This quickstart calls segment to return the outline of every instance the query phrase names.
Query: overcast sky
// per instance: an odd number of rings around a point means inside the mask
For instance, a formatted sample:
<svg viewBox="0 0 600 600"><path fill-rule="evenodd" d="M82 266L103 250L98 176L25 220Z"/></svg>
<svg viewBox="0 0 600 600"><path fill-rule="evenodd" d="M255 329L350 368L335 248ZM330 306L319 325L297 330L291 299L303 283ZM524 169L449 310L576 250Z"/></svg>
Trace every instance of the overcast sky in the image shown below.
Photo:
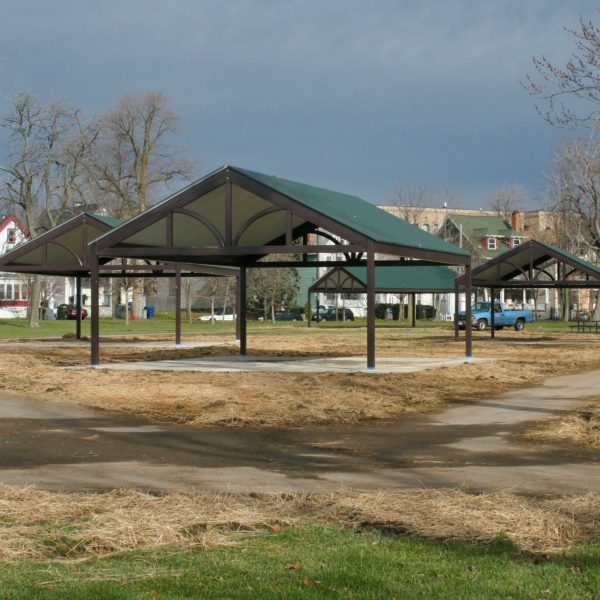
<svg viewBox="0 0 600 600"><path fill-rule="evenodd" d="M494 190L503 185L522 184L536 206L544 184L543 173L549 171L552 146L567 134L546 124L535 112L535 102L518 83L532 69L531 57L543 54L563 65L575 47L563 27L577 27L579 16L599 22L598 3L585 0L373 0L287 0L103 0L94 4L77 0L0 0L3 24L0 42L0 112L8 110L8 97L19 91L32 91L45 100L67 98L93 114L111 106L127 92L163 91L184 122L184 142L204 174L223 164L231 164L352 193L376 203L389 203L397 186L423 184L433 188L449 184L465 193L463 205L486 207Z"/></svg>

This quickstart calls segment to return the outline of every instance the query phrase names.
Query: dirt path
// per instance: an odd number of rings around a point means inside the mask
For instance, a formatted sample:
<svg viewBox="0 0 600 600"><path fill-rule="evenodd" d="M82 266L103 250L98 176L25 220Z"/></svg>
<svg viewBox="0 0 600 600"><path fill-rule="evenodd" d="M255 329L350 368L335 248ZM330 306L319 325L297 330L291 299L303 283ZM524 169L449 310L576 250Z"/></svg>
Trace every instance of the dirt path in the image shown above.
<svg viewBox="0 0 600 600"><path fill-rule="evenodd" d="M457 405L427 416L415 416L395 425L379 426L255 430L223 428L196 429L146 421L104 411L98 411L35 400L4 397L0 401L0 481L14 485L34 484L47 489L83 490L128 487L158 490L225 490L235 492L285 491L290 490L320 491L344 488L363 489L394 487L458 487L471 490L509 490L521 493L600 492L600 454L595 450L558 448L519 440L518 435L533 422L576 405L587 396L600 394L600 370L581 374L551 378L539 386L491 397L477 404Z"/></svg>

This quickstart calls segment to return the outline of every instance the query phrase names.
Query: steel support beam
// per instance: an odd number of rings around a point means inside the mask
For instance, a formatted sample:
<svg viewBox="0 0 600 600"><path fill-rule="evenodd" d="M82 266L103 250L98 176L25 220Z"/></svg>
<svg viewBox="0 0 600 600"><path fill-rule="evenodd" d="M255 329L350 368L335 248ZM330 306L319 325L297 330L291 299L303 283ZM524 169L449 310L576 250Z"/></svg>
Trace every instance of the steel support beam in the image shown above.
<svg viewBox="0 0 600 600"><path fill-rule="evenodd" d="M471 261L465 266L465 286L466 306L465 331L466 335L465 350L465 354L466 358L472 358L472 330L471 321L472 317L471 302L471 293L472 289L471 284L471 272L472 274Z"/></svg>
<svg viewBox="0 0 600 600"><path fill-rule="evenodd" d="M373 243L369 241L367 251L367 368L371 370L375 369L375 270L374 247Z"/></svg>
<svg viewBox="0 0 600 600"><path fill-rule="evenodd" d="M240 322L241 309L240 296L240 278L238 274L236 277L236 312L235 310L236 316L236 340L240 340L241 327Z"/></svg>
<svg viewBox="0 0 600 600"><path fill-rule="evenodd" d="M455 290L454 294L455 298L454 324L454 337L455 341L458 341L459 337L458 312L459 314L459 288L458 283L455 283Z"/></svg>
<svg viewBox="0 0 600 600"><path fill-rule="evenodd" d="M82 277L78 276L75 278L76 282L76 292L75 296L76 312L76 339L79 340L81 339L81 315L82 305L81 282L81 278Z"/></svg>
<svg viewBox="0 0 600 600"><path fill-rule="evenodd" d="M412 327L415 328L416 326L416 294L411 292L412 317Z"/></svg>
<svg viewBox="0 0 600 600"><path fill-rule="evenodd" d="M176 266L175 291L175 326L175 342L177 347L181 346L181 277L181 269L179 265Z"/></svg>
<svg viewBox="0 0 600 600"><path fill-rule="evenodd" d="M247 270L245 266L241 266L239 274L239 284L240 298L239 302L240 308L239 316L240 326L240 336L239 340L240 344L240 356L247 356Z"/></svg>
<svg viewBox="0 0 600 600"><path fill-rule="evenodd" d="M495 289L490 287L490 300L491 298L490 307L490 335L491 339L495 339Z"/></svg>
<svg viewBox="0 0 600 600"><path fill-rule="evenodd" d="M100 362L99 333L99 296L98 258L94 251L92 251L92 262L90 272L91 296L91 366L99 366Z"/></svg>

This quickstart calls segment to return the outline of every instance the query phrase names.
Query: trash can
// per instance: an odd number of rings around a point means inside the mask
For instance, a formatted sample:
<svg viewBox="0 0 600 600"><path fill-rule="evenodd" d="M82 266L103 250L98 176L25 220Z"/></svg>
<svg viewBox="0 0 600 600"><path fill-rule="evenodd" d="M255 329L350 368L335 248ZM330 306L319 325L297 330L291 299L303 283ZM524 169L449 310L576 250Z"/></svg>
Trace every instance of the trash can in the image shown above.
<svg viewBox="0 0 600 600"><path fill-rule="evenodd" d="M147 318L150 319L154 318L155 314L155 306L151 305L149 306L147 306Z"/></svg>

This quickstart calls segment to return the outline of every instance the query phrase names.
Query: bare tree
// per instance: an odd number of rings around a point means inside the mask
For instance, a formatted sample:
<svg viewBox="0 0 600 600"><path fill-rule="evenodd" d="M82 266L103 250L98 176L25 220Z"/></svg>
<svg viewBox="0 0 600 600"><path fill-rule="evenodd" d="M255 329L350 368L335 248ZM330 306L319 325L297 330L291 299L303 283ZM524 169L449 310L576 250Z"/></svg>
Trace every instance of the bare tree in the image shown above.
<svg viewBox="0 0 600 600"><path fill-rule="evenodd" d="M270 318L275 323L275 310L283 306L289 306L297 299L299 274L295 268L255 268L248 271L248 296L256 306L262 306L264 319Z"/></svg>
<svg viewBox="0 0 600 600"><path fill-rule="evenodd" d="M6 175L0 192L3 204L22 217L31 237L35 237L60 222L65 211L82 199L82 165L88 148L79 117L79 111L65 102L56 102L46 106L31 94L20 94L13 99L10 113L0 119L0 127L5 134L7 153L0 165L0 171ZM29 319L30 326L37 326L39 318L40 280L35 277L30 298Z"/></svg>
<svg viewBox="0 0 600 600"><path fill-rule="evenodd" d="M506 185L497 189L492 198L490 204L491 209L508 221L510 222L512 213L523 209L527 202L525 191L521 185Z"/></svg>
<svg viewBox="0 0 600 600"><path fill-rule="evenodd" d="M585 253L592 249L596 252L600 252L600 142L593 133L586 139L575 139L564 142L554 153L554 168L549 177L552 186L553 198L553 209L563 218L559 226L559 230L565 239L561 241L569 244L569 250L579 253ZM572 214L576 218L567 218Z"/></svg>
<svg viewBox="0 0 600 600"><path fill-rule="evenodd" d="M544 56L532 59L536 75L527 75L523 84L530 94L539 97L545 106L535 106L539 114L548 122L556 126L567 127L582 127L593 126L597 123L600 106L600 29L591 22L586 22L580 18L578 29L564 28L574 38L575 50L564 66L557 66Z"/></svg>
<svg viewBox="0 0 600 600"><path fill-rule="evenodd" d="M165 96L156 92L148 92L138 96L129 95L123 98L115 108L100 116L91 127L88 134L93 143L87 166L88 177L112 215L128 219L146 210L159 192L163 192L171 182L187 178L192 171L192 163L186 158L182 149L174 145L171 140L179 132L180 120L169 107ZM142 318L144 285L144 278L132 278L133 296L132 311L136 318Z"/></svg>
<svg viewBox="0 0 600 600"><path fill-rule="evenodd" d="M420 184L413 185L406 184L398 186L394 191L393 198L393 203L397 208L397 216L409 223L415 224L419 224L425 208L431 205L432 199L432 193L426 185Z"/></svg>
<svg viewBox="0 0 600 600"><path fill-rule="evenodd" d="M402 219L410 223L421 227L432 224L428 222L427 208L447 208L448 206L457 204L462 198L462 193L454 189L453 185L447 184L437 188L432 188L423 184L408 185L399 185L395 190L393 196L393 205L396 207L395 214ZM436 233L436 231L431 230L430 233Z"/></svg>
<svg viewBox="0 0 600 600"><path fill-rule="evenodd" d="M551 184L553 222L547 234L552 240L573 253L595 260L600 253L600 144L593 132L587 139L566 140L555 152L553 172L548 176ZM600 319L600 302L596 301L594 317ZM568 318L568 303L565 299L563 310L563 317Z"/></svg>

